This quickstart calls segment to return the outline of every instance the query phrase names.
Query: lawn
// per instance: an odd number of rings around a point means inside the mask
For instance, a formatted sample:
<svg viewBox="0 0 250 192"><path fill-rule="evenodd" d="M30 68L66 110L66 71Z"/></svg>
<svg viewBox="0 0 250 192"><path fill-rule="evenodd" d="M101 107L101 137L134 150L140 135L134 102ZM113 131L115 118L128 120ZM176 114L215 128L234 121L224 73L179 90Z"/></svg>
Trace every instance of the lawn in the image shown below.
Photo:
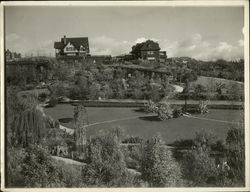
<svg viewBox="0 0 250 192"><path fill-rule="evenodd" d="M120 126L125 129L126 133L131 136L139 136L144 138L148 138L159 133L160 133L163 139L168 143L172 142L179 139L186 139L193 138L196 132L204 129L212 133L218 137L218 139L224 140L228 129L231 125L231 121L236 121L240 119L242 111L236 110L222 110L216 109L210 110L210 113L203 115L195 115L198 117L219 120L226 121L230 122L229 123L215 121L212 120L196 119L185 117L181 117L177 119L172 119L163 121L159 121L155 116L147 117L148 114L142 112L138 112L135 108L106 108L90 107L87 108L89 125L95 123L95 124L87 128L87 135L90 136L96 134L98 131L112 127ZM49 115L55 119L60 120L61 124L65 126L70 128L74 128L74 124L71 120L73 116L73 111L74 107L69 104L60 104L55 107L51 108L45 108L45 114ZM100 124L96 123L100 122Z"/></svg>

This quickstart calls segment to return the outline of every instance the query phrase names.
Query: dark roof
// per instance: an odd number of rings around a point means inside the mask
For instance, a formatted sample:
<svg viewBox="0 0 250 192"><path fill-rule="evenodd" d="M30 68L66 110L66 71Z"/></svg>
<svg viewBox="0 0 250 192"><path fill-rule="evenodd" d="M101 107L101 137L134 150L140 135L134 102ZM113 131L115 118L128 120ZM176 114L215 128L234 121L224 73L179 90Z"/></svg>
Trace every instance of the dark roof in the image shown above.
<svg viewBox="0 0 250 192"><path fill-rule="evenodd" d="M61 42L54 42L54 48L57 49L63 49L64 48L64 44Z"/></svg>
<svg viewBox="0 0 250 192"><path fill-rule="evenodd" d="M86 51L89 52L89 45L88 38L86 37L77 37L73 38L66 38L66 44L64 44L64 38L61 38L61 42L55 42L54 44L54 48L57 49L63 49L69 42L78 50L79 50L81 45L86 48Z"/></svg>
<svg viewBox="0 0 250 192"><path fill-rule="evenodd" d="M159 44L158 43L151 40L147 40L147 41L141 43L137 43L136 45L132 47L132 51L130 52L144 51L159 50L160 50Z"/></svg>

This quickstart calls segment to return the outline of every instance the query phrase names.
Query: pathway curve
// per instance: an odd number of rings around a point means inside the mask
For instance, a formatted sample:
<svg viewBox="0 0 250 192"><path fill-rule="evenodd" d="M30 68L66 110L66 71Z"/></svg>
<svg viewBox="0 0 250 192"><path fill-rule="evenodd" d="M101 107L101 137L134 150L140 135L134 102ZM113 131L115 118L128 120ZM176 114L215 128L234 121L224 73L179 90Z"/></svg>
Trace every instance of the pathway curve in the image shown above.
<svg viewBox="0 0 250 192"><path fill-rule="evenodd" d="M228 121L216 119L201 117L194 116L190 115L183 115L184 117L196 119L210 121L222 123L233 124L243 124L245 123L240 123L236 121ZM98 125L109 123L117 122L122 121L134 119L136 119L140 117L141 117L141 115L139 116L134 116L123 118L111 120L104 121L92 123L92 124L85 125L86 128L89 127L93 126ZM73 129L60 125L60 128L64 130L71 135L74 134L74 129ZM145 116L152 116L152 114L148 115Z"/></svg>
<svg viewBox="0 0 250 192"><path fill-rule="evenodd" d="M200 117L189 115L182 115L185 117L197 119L202 120L210 121L222 123L235 124L243 124L245 123L241 123L236 121L228 121L215 119L209 118Z"/></svg>

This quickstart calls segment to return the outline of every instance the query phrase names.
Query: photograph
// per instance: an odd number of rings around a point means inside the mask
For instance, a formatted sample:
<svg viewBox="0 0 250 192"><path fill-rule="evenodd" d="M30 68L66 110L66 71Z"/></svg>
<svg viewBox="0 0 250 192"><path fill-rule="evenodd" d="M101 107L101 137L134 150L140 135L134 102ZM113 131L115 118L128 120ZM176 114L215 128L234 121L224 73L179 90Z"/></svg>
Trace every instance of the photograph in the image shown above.
<svg viewBox="0 0 250 192"><path fill-rule="evenodd" d="M249 113L249 66L249 33L246 25L249 21L249 2L244 0L213 3L171 1L153 2L75 2L41 2L37 5L31 2L4 2L1 6L3 20L1 59L1 142L1 191L11 191L16 188L22 190L34 188L61 188L65 189L78 188L117 188L170 189L227 189L238 191L249 191Z"/></svg>

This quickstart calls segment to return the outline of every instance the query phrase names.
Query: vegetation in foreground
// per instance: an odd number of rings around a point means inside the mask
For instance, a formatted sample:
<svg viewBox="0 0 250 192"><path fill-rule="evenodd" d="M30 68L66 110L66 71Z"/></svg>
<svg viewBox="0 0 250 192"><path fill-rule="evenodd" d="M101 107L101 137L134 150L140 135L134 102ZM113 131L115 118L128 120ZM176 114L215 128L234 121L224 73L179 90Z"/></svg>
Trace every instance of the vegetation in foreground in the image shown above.
<svg viewBox="0 0 250 192"><path fill-rule="evenodd" d="M198 133L187 150L180 150L181 143L173 152L169 151L159 135L145 141L143 139L127 139L122 130L118 128L110 130L106 132L102 132L86 141L84 145L76 145L75 139L60 131L56 124L47 117L43 115L41 109L37 107L37 100L30 98L16 99L10 98L7 104L12 113L8 113L9 123L7 127L8 140L7 165L7 172L6 179L8 187L121 187L164 187L197 186L243 186L245 182L244 179L244 130L241 123L238 127L232 127L228 132L227 138L225 143L220 142L211 135L205 132ZM67 142L72 144L72 148L76 148L76 156L80 151L84 165L68 165L62 162L58 162L51 158L50 149L52 145L58 145L60 141ZM81 127L84 117L78 120L81 116L77 116L79 110L76 114L76 125ZM138 145L130 146L125 144L131 140ZM128 168L136 170L132 173Z"/></svg>

